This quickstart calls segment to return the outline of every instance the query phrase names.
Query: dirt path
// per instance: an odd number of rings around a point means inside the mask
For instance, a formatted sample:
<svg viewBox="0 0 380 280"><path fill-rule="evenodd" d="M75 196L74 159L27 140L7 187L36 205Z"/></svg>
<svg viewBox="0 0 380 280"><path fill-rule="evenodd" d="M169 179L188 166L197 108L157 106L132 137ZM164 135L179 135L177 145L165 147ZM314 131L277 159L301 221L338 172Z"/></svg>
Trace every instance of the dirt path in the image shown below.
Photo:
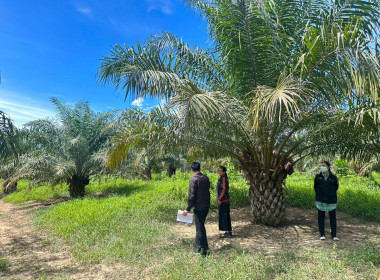
<svg viewBox="0 0 380 280"><path fill-rule="evenodd" d="M0 200L0 254L4 256L8 261L10 265L6 272L0 272L0 279L76 279L100 279L95 277L95 272L88 271L76 265L73 258L63 244L59 244L59 246L54 246L43 233L34 229L31 223L31 211L35 210L39 208L48 207L51 203L29 203L20 207L4 202ZM55 251L54 248L59 248L59 251Z"/></svg>
<svg viewBox="0 0 380 280"><path fill-rule="evenodd" d="M325 246L332 247L334 243L329 236L330 232L328 214L325 221L327 241L320 241L317 220L316 211L304 209L292 208L287 209L285 226L275 228L259 225L255 225L250 222L250 217L249 208L231 210L232 227L235 237L227 239L219 238L222 232L218 231L218 220L217 212L211 212L206 222L206 229L210 247L217 253L232 247L243 250L253 250L271 254L275 252L286 251L299 251L303 248ZM354 247L367 244L372 244L376 246L380 246L380 225L377 223L373 223L354 218L345 213L339 212L337 214L339 244L339 248ZM175 228L179 236L194 240L195 227L190 225L179 223Z"/></svg>

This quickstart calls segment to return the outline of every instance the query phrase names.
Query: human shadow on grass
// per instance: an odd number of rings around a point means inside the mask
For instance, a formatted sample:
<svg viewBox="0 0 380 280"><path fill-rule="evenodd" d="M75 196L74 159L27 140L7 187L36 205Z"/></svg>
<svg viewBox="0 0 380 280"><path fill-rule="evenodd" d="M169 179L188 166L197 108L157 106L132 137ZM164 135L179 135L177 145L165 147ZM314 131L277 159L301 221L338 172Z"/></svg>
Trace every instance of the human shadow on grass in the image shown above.
<svg viewBox="0 0 380 280"><path fill-rule="evenodd" d="M58 198L55 198L47 200L30 201L22 204L18 207L13 210L17 211L30 210L34 210L42 208L46 208L63 202L70 200L70 198L66 197L62 197Z"/></svg>
<svg viewBox="0 0 380 280"><path fill-rule="evenodd" d="M62 267L60 266L54 267L49 264L55 259L48 259L50 260L45 260L43 264L39 264L37 265L32 262L28 265L24 265L14 268L14 264L9 263L7 268L0 273L0 279L3 279L2 277L6 277L4 279L30 279L28 278L24 278L26 274L32 275L33 279L54 279L71 275L82 273L85 271L74 266ZM66 279L65 277L61 279Z"/></svg>

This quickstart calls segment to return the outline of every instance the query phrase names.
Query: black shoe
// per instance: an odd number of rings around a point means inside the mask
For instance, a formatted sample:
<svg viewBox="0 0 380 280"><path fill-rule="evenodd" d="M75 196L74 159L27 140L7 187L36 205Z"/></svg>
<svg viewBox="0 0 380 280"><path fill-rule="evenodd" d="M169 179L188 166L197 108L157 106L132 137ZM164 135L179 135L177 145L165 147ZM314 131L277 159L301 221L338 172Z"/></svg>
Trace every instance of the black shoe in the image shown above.
<svg viewBox="0 0 380 280"><path fill-rule="evenodd" d="M206 250L205 250L200 254L203 256L209 256L211 254L210 251Z"/></svg>
<svg viewBox="0 0 380 280"><path fill-rule="evenodd" d="M229 238L233 237L232 232L227 232L222 236L225 238Z"/></svg>

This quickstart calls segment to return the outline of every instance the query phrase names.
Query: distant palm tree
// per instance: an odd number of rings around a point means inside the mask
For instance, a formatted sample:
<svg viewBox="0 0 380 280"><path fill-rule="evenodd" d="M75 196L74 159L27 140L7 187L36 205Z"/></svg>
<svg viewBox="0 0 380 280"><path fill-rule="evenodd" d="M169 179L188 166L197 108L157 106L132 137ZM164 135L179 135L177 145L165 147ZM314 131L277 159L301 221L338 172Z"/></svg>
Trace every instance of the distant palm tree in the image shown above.
<svg viewBox="0 0 380 280"><path fill-rule="evenodd" d="M44 182L49 182L55 184L66 182L69 187L69 192L71 197L83 197L85 193L85 187L89 182L91 176L96 174L105 168L106 150L106 145L112 130L110 123L113 120L114 112L104 113L96 113L91 110L87 102L79 102L73 107L66 105L52 97L52 102L55 106L60 121L45 119L33 121L26 125L28 143L33 147L22 158L21 166L13 178L26 178L31 180L31 184L36 184Z"/></svg>
<svg viewBox="0 0 380 280"><path fill-rule="evenodd" d="M149 146L141 148L131 146L126 149L125 142L121 143L119 138L117 136L113 136L110 142L111 148L108 154L108 168L113 171L122 170L126 168L141 176L145 180L152 180L152 172L156 171L161 172L162 168L165 168L169 177L170 177L176 173L177 168L181 168L186 160L182 154L184 149L180 148L172 149L167 152L164 146L160 150L155 147L149 147ZM138 109L131 108L124 111L119 117L114 126L115 134L124 134L125 128L130 127L138 128L136 126L140 121L144 121L150 115Z"/></svg>
<svg viewBox="0 0 380 280"><path fill-rule="evenodd" d="M10 180L10 178L15 171L18 161L20 150L19 143L20 145L20 131L14 126L13 122L8 115L1 111L0 112L0 162L1 160L0 169L0 178L5 179L2 183L4 193L9 193L15 191L17 187L17 181Z"/></svg>
<svg viewBox="0 0 380 280"><path fill-rule="evenodd" d="M7 159L11 156L17 156L16 144L15 137L17 129L14 125L13 122L7 114L2 111L0 111L0 159L3 160Z"/></svg>
<svg viewBox="0 0 380 280"><path fill-rule="evenodd" d="M140 147L146 147L169 150L179 146L198 149L208 156L221 157L228 156L236 159L249 182L249 195L254 222L277 226L283 222L285 208L283 186L286 177L293 172L293 166L297 161L314 153L333 152L354 125L360 123L361 115L376 120L379 115L379 62L375 55L380 24L380 1L352 0L291 0L287 1L267 0L219 0L203 1L187 0L185 4L196 9L207 23L212 42L209 49L193 48L171 33L157 34L148 39L145 45L123 46L116 45L102 61L99 71L99 82L115 84L116 89L124 91L127 96L169 98L166 108L157 108L148 115L125 126L117 135L119 151Z"/></svg>

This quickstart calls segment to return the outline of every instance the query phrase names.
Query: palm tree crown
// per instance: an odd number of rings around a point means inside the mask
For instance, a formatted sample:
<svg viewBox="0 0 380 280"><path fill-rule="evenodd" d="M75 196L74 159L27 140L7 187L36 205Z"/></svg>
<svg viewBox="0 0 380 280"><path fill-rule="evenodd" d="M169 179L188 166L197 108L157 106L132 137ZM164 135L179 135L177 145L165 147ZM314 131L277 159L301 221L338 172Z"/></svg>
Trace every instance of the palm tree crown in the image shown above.
<svg viewBox="0 0 380 280"><path fill-rule="evenodd" d="M199 149L207 155L218 157L230 156L237 159L250 184L249 195L255 222L277 225L283 221L284 209L282 186L286 177L293 172L294 163L306 156L314 153L338 151L342 145L341 139L364 118L373 123L379 119L379 62L376 56L380 9L378 1L354 0L317 1L313 0L278 1L274 0L219 0L203 1L187 0L185 4L196 9L207 22L212 44L209 49L192 48L177 37L169 33L156 34L149 38L143 47L140 43L133 47L116 45L102 61L99 71L99 81L113 84L127 95L164 97L170 99L166 107L153 110L149 115L118 131L119 150L145 146L170 149L177 146Z"/></svg>

